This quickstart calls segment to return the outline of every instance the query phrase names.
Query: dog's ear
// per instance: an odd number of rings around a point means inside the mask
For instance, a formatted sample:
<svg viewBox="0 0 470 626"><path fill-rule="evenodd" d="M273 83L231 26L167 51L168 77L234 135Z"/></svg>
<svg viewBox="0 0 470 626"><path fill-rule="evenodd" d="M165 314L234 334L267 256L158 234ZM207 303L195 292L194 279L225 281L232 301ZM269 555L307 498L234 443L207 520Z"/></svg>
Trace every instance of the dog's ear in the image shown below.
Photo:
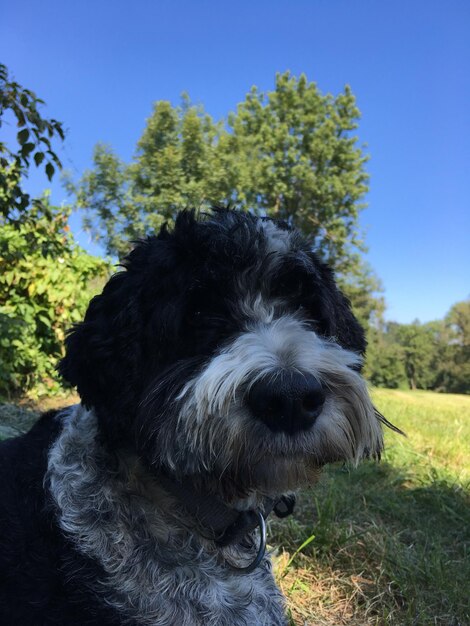
<svg viewBox="0 0 470 626"><path fill-rule="evenodd" d="M339 345L362 355L365 353L367 343L365 337L365 332L361 325L353 314L351 304L349 300L339 288L336 282L333 270L323 262L319 264L323 285L322 292L322 304L324 319L328 320L329 329L327 334L334 336Z"/></svg>
<svg viewBox="0 0 470 626"><path fill-rule="evenodd" d="M138 299L139 295L139 287L136 276L124 271L116 274L109 280L101 294L93 298L86 313L84 321L76 325L69 334L66 340L66 354L59 365L59 371L63 378L78 389L82 401L85 406L95 408L101 421L108 422L105 427L119 436L120 421L131 418L136 403L135 399L139 391L141 374L139 370L141 343L138 333L140 332Z"/></svg>
<svg viewBox="0 0 470 626"><path fill-rule="evenodd" d="M333 306L331 310L335 325L334 333L338 343L344 347L361 355L365 354L367 344L365 336L365 332L361 325L353 314L351 304L349 300L336 285L333 300Z"/></svg>

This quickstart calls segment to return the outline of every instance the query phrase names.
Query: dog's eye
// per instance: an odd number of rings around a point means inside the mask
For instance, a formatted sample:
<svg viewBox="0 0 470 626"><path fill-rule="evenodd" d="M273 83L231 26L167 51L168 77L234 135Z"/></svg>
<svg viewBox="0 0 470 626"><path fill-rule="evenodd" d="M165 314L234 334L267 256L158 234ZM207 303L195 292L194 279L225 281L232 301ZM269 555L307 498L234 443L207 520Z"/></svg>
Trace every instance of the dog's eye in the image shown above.
<svg viewBox="0 0 470 626"><path fill-rule="evenodd" d="M192 311L188 313L185 320L188 325L192 327L196 327L201 325L203 318L202 311L198 310L194 311Z"/></svg>
<svg viewBox="0 0 470 626"><path fill-rule="evenodd" d="M272 284L272 290L274 295L296 299L301 299L310 293L310 289L311 279L305 271L303 267L298 266L296 262L291 261L280 268Z"/></svg>
<svg viewBox="0 0 470 626"><path fill-rule="evenodd" d="M282 296L298 297L302 294L302 285L298 281L294 281L289 277L282 277L278 279L277 278L273 290L276 295Z"/></svg>

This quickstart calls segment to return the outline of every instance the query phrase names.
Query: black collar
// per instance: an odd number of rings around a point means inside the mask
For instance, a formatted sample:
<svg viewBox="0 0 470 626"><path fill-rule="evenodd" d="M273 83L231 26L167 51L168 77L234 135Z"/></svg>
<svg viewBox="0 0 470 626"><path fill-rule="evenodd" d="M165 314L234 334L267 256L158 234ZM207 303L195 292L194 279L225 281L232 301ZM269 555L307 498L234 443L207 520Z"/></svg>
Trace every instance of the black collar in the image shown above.
<svg viewBox="0 0 470 626"><path fill-rule="evenodd" d="M261 561L264 551L266 542L264 521L272 511L279 517L285 517L293 512L296 497L292 495L284 495L276 499L266 497L259 508L241 511L231 508L215 495L201 492L195 488L193 482L189 479L182 479L178 480L162 473L159 477L159 482L168 493L175 497L192 519L200 535L206 539L214 541L218 546L222 547L241 542L247 535L258 527L261 531L261 542L257 557L251 566L247 568L242 568L242 571L251 571Z"/></svg>

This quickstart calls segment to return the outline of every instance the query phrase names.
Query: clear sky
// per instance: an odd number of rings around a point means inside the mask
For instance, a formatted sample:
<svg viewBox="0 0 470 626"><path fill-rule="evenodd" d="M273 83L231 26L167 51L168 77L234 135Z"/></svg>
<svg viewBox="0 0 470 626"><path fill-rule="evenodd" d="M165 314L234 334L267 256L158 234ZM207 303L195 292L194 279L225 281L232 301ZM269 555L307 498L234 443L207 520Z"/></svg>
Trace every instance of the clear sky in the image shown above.
<svg viewBox="0 0 470 626"><path fill-rule="evenodd" d="M324 92L338 93L348 82L356 96L362 116L358 134L370 157L367 168L372 178L367 209L360 216L369 249L368 259L384 284L388 318L403 322L442 318L453 303L470 295L470 0L237 0L167 0L83 0L76 2L53 0L0 1L0 59L21 84L35 91L47 104L43 114L63 121L68 131L61 158L77 178L90 165L93 147L100 140L111 144L123 159L130 159L155 100L166 99L178 104L181 92L186 91L217 120L235 108L253 84L266 91L273 87L275 72L289 69L294 74L305 73ZM95 250L81 230L79 216L72 218L73 231L86 249ZM49 186L44 176L32 174L28 184L34 194ZM52 186L52 201L58 205L66 198L58 180Z"/></svg>

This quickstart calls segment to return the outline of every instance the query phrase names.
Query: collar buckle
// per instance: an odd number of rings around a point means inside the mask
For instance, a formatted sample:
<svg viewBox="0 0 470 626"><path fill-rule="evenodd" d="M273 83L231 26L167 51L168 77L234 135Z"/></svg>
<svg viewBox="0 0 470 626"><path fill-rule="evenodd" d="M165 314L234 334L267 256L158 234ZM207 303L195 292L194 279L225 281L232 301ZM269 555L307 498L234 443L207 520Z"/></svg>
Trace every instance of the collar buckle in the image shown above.
<svg viewBox="0 0 470 626"><path fill-rule="evenodd" d="M226 562L232 570L236 572L241 574L245 574L250 573L256 569L261 562L265 554L266 548L266 526L265 519L263 515L260 511L254 511L257 517L257 526L260 530L260 541L258 550L256 555L253 561L246 566L239 567L227 561Z"/></svg>

